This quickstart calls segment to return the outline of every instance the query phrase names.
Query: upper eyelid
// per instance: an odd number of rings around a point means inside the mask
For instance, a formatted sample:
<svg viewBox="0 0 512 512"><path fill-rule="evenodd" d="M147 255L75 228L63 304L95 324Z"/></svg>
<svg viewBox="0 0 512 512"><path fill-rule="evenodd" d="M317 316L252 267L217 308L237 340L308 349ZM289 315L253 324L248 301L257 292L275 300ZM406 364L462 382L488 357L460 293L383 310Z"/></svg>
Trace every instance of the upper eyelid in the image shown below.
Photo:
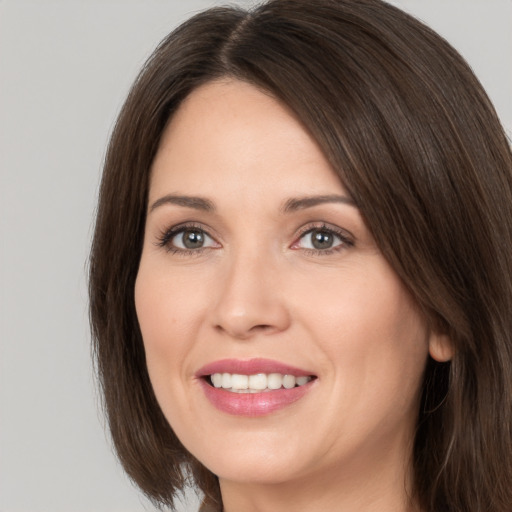
<svg viewBox="0 0 512 512"><path fill-rule="evenodd" d="M301 237L310 232L316 230L322 230L329 231L333 233L342 238L348 238L353 241L355 237L347 230L338 226L326 222L320 221L316 221L318 222L309 223L301 228L299 230L296 236Z"/></svg>
<svg viewBox="0 0 512 512"><path fill-rule="evenodd" d="M185 221L175 224L171 225L162 229L160 233L170 234L168 233L177 234L188 229L196 229L202 231L207 235L216 241L219 237L213 229L209 226L207 226L200 222L194 221Z"/></svg>

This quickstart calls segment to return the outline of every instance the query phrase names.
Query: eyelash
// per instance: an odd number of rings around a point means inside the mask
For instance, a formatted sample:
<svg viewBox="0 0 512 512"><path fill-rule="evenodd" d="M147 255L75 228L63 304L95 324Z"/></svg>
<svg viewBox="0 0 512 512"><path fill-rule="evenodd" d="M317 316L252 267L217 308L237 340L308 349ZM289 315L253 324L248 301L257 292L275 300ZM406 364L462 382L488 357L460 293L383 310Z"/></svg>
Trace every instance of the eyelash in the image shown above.
<svg viewBox="0 0 512 512"><path fill-rule="evenodd" d="M313 256L327 256L333 254L349 247L354 247L354 242L351 236L346 231L326 225L325 223L313 224L306 226L301 230L292 245L292 247L297 244L306 235L315 231L321 231L335 236L340 239L341 243L334 247L327 249L318 249L302 248L305 254ZM214 239L201 225L193 223L188 223L175 226L163 231L158 235L156 245L164 249L168 252L174 255L185 256L200 256L208 247L203 247L195 249L184 249L172 246L170 243L173 238L183 232L189 230L196 230L205 234L210 238Z"/></svg>
<svg viewBox="0 0 512 512"><path fill-rule="evenodd" d="M353 239L349 233L345 231L323 223L314 224L314 223L305 227L301 230L292 246L295 245L306 235L313 232L318 231L333 235L340 239L341 243L334 247L327 249L312 249L306 248L302 249L306 255L317 256L328 256L354 246L354 242Z"/></svg>
<svg viewBox="0 0 512 512"><path fill-rule="evenodd" d="M205 247L194 249L184 249L172 246L170 243L173 238L184 231L191 230L196 230L204 233L211 238L212 238L204 228L197 224L193 223L188 223L175 226L161 232L158 238L156 245L164 249L171 254L181 256L200 256L206 248Z"/></svg>

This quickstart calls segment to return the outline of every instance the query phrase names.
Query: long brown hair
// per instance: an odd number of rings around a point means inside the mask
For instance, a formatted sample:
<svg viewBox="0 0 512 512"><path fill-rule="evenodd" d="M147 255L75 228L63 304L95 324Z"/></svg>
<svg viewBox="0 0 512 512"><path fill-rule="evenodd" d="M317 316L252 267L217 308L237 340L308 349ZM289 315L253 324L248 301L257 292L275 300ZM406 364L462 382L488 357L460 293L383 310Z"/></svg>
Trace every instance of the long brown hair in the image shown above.
<svg viewBox="0 0 512 512"><path fill-rule="evenodd" d="M201 84L222 77L231 77L257 85L288 105L309 129L361 211L382 252L424 312L432 328L449 335L456 352L451 363L428 361L413 456L415 498L424 511L449 512L510 512L512 501L512 160L509 144L491 103L467 64L446 41L415 19L380 0L271 0L249 12L236 8L213 8L192 18L169 35L154 52L137 79L117 120L106 157L90 263L90 312L97 368L114 445L126 471L154 503L171 505L189 474L211 502L222 506L217 479L184 449L160 411L149 382L143 345L134 307L134 285L142 249L150 168L166 123L189 93Z"/></svg>

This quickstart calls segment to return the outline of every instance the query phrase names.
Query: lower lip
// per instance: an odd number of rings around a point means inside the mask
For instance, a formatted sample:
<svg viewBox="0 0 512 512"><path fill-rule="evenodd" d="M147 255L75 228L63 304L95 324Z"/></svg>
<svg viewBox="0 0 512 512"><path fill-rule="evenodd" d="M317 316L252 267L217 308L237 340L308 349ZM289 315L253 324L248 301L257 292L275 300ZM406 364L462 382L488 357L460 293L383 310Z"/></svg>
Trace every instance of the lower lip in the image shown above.
<svg viewBox="0 0 512 512"><path fill-rule="evenodd" d="M218 410L232 415L253 417L266 415L282 409L292 404L301 398L309 391L313 381L301 386L290 389L281 389L258 393L238 393L227 391L221 388L216 388L212 386L204 379L200 379L203 390L207 398Z"/></svg>

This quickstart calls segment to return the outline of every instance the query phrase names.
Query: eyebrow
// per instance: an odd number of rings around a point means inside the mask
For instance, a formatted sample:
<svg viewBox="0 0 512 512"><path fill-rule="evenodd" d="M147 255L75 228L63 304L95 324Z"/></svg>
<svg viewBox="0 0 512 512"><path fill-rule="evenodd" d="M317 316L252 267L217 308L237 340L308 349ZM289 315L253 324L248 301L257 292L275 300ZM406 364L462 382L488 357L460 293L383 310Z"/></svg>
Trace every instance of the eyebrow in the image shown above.
<svg viewBox="0 0 512 512"><path fill-rule="evenodd" d="M286 201L283 208L283 213L288 213L308 208L327 203L341 203L356 207L355 202L350 197L341 195L319 195L317 196L309 196L298 198L292 198Z"/></svg>
<svg viewBox="0 0 512 512"><path fill-rule="evenodd" d="M356 206L354 201L349 197L341 195L319 195L317 196L308 196L297 198L291 198L287 200L282 208L282 213L289 213L327 203L340 203L352 206ZM173 195L169 194L160 198L153 203L150 208L150 212L163 205L170 204L176 205L208 212L214 212L216 208L213 202L208 199L196 196Z"/></svg>
<svg viewBox="0 0 512 512"><path fill-rule="evenodd" d="M211 212L215 210L215 206L213 202L208 199L200 197L178 195L174 195L170 194L162 197L157 200L152 204L150 208L150 212L163 205L168 204L172 204L180 206L204 211Z"/></svg>

